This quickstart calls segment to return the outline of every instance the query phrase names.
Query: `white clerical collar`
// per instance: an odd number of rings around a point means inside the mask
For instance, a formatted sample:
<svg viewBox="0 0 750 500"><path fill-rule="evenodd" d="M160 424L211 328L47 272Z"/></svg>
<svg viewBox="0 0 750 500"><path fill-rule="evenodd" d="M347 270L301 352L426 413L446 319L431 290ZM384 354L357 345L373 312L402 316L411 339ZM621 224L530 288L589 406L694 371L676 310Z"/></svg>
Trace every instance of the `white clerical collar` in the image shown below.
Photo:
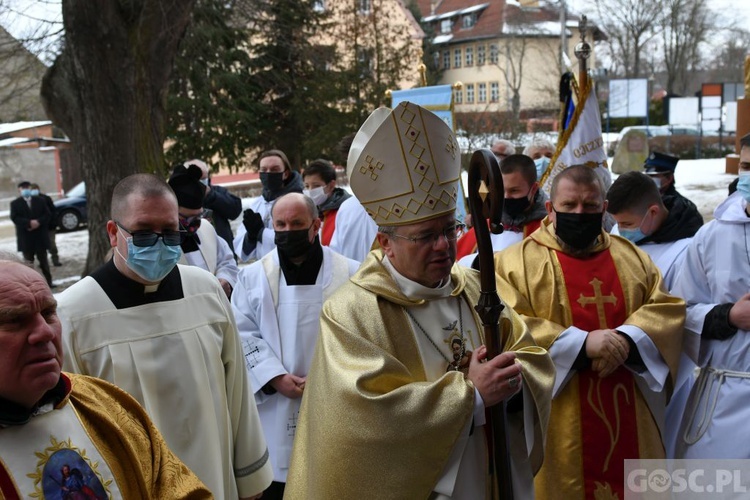
<svg viewBox="0 0 750 500"><path fill-rule="evenodd" d="M423 299L428 300L449 297L454 289L450 276L446 277L443 283L437 287L433 288L425 286L407 278L397 271L385 255L382 261L384 265L396 282L402 292L411 299Z"/></svg>

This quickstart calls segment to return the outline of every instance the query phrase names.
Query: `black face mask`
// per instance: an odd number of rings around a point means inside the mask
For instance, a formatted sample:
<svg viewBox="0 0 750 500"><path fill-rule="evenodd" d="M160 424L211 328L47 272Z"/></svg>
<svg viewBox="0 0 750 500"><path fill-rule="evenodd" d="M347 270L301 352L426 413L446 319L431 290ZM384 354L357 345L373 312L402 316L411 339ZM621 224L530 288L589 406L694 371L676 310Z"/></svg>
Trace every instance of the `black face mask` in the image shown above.
<svg viewBox="0 0 750 500"><path fill-rule="evenodd" d="M576 250L583 250L590 247L602 230L603 212L595 213L562 213L556 211L556 235L567 245Z"/></svg>
<svg viewBox="0 0 750 500"><path fill-rule="evenodd" d="M306 254L311 248L313 243L309 239L309 232L310 228L286 231L276 231L274 240L277 248L289 258L297 258Z"/></svg>
<svg viewBox="0 0 750 500"><path fill-rule="evenodd" d="M261 172L259 175L262 185L266 190L273 192L278 191L282 188L283 184L283 172Z"/></svg>
<svg viewBox="0 0 750 500"><path fill-rule="evenodd" d="M515 218L522 214L530 205L530 201L527 196L520 198L505 198L504 201L503 210L506 214L512 218Z"/></svg>

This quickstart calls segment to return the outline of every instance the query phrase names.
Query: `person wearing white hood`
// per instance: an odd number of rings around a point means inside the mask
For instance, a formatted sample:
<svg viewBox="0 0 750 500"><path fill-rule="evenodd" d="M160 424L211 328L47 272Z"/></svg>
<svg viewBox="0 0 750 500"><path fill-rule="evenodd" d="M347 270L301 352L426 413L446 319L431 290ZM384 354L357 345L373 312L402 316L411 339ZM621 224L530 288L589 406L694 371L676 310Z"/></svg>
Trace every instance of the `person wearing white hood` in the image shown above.
<svg viewBox="0 0 750 500"><path fill-rule="evenodd" d="M747 355L750 339L750 230L750 133L741 138L738 190L716 208L713 220L701 228L695 235L687 252L682 270L675 281L673 293L684 298L687 304L686 333L684 348L701 369L700 373L691 393L681 427L677 448L676 458L750 459L750 449L746 445L750 437L750 429L746 424L748 413L746 401L750 395L750 359Z"/></svg>

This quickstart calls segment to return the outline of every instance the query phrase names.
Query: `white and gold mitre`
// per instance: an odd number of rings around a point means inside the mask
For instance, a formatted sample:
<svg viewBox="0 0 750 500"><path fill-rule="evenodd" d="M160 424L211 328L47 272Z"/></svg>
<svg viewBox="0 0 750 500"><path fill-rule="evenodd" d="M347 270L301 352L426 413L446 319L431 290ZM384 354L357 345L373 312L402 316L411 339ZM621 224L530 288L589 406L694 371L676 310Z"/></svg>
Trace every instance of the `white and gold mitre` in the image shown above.
<svg viewBox="0 0 750 500"><path fill-rule="evenodd" d="M369 214L379 226L405 225L437 217L455 211L460 167L460 151L452 130L442 119L424 108L409 102L401 102L394 110L382 107L374 111L361 127L353 140L347 162L347 172L352 190Z"/></svg>

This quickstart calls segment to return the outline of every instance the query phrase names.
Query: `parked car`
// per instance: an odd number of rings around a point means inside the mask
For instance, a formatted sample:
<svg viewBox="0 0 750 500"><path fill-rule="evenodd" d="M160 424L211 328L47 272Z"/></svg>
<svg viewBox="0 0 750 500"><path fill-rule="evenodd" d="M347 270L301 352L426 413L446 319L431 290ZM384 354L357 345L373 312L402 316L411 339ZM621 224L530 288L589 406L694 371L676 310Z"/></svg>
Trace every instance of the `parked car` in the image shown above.
<svg viewBox="0 0 750 500"><path fill-rule="evenodd" d="M609 155L614 155L618 144L624 138L628 131L635 130L639 130L646 134L647 138L650 138L658 136L670 136L670 131L662 126L643 126L629 126L622 128L617 137L617 138L610 143L607 151Z"/></svg>
<svg viewBox="0 0 750 500"><path fill-rule="evenodd" d="M682 124L678 125L664 125L660 127L669 131L670 133L669 135L677 136L682 135L697 136L701 134L701 131L699 127L694 125L685 125Z"/></svg>
<svg viewBox="0 0 750 500"><path fill-rule="evenodd" d="M646 133L647 137L664 136L670 135L670 130L662 126L629 126L623 128L620 132L618 137L618 141L622 140L626 133L631 130L639 130Z"/></svg>
<svg viewBox="0 0 750 500"><path fill-rule="evenodd" d="M66 193L64 197L54 202L56 211L55 218L59 230L64 231L72 231L77 229L87 222L87 205L85 183L81 182Z"/></svg>

